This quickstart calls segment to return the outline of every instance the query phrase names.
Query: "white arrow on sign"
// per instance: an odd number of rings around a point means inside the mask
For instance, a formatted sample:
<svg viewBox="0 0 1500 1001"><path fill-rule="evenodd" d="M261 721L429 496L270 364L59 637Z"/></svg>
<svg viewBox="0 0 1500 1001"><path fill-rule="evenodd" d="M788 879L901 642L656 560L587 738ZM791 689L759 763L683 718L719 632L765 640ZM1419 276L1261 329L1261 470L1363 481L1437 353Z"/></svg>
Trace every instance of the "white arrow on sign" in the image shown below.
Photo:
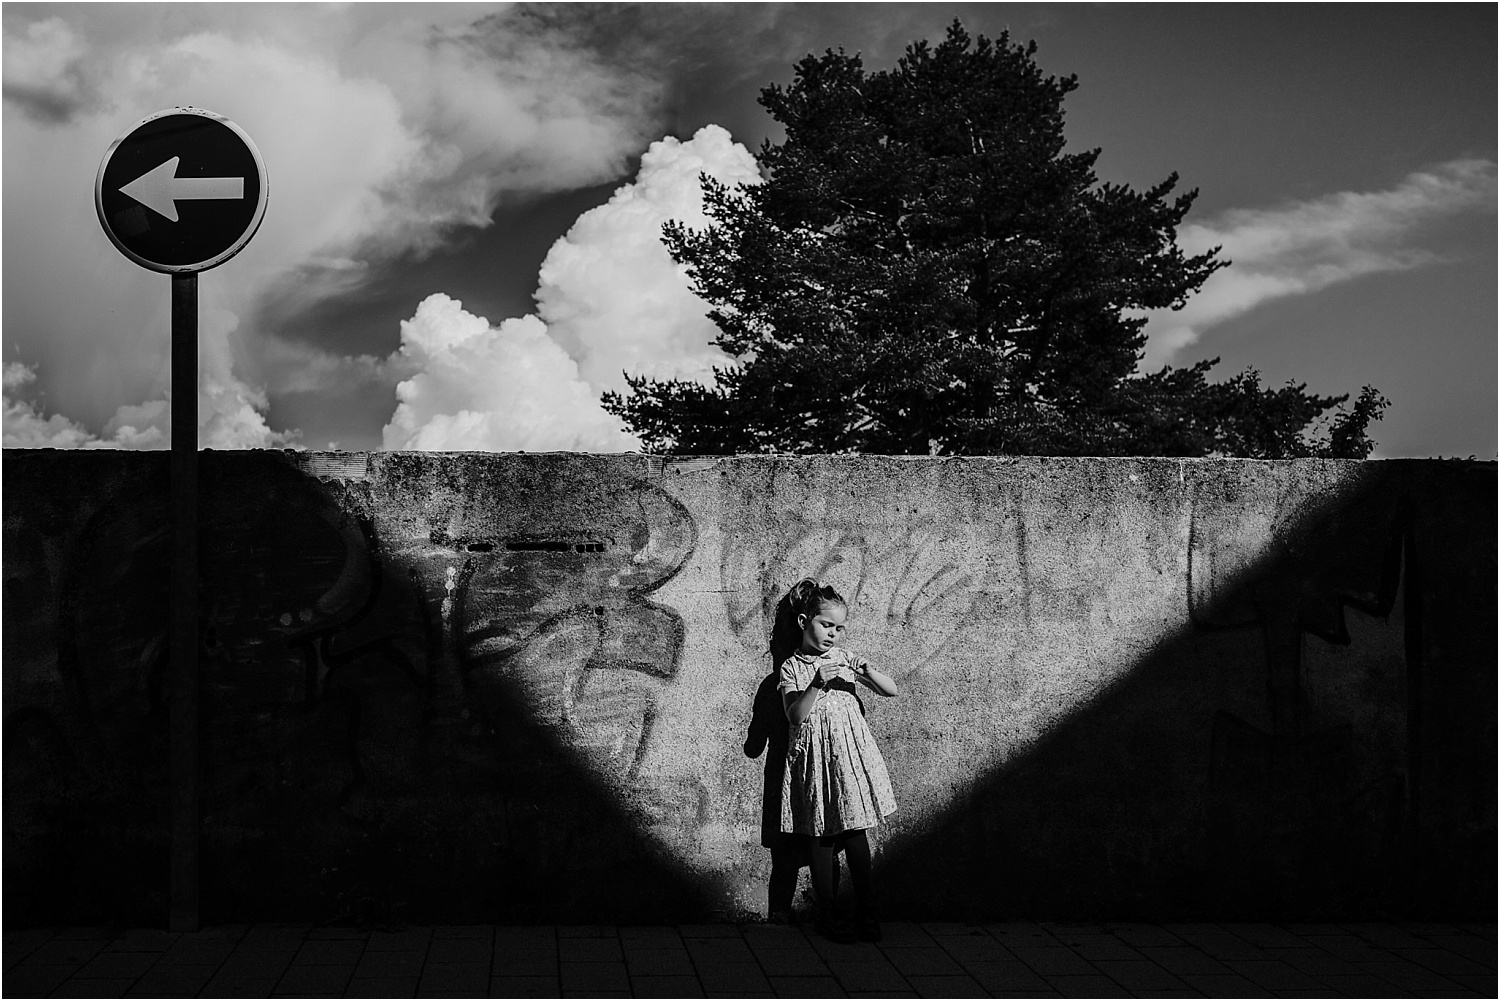
<svg viewBox="0 0 1500 1001"><path fill-rule="evenodd" d="M244 177L177 177L176 172L181 157L174 156L120 188L119 191L174 223L179 219L175 202L179 200L240 199L244 197Z"/></svg>

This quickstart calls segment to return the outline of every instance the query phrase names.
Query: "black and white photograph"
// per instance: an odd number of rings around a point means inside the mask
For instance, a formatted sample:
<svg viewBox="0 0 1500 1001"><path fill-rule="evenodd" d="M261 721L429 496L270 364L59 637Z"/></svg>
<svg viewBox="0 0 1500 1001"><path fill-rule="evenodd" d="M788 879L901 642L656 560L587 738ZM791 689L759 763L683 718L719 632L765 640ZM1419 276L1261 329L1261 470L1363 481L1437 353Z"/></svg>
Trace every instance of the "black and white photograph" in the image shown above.
<svg viewBox="0 0 1500 1001"><path fill-rule="evenodd" d="M1483 3L3 3L0 235L3 905L4 997L1496 997L1498 689L1500 7Z"/></svg>

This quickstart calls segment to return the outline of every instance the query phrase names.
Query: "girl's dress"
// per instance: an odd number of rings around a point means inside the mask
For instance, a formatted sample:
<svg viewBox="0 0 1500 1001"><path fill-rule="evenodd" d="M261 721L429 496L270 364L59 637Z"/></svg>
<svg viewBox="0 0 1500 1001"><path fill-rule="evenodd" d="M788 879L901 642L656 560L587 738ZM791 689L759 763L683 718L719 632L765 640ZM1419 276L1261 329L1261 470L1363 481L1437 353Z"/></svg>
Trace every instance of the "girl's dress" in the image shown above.
<svg viewBox="0 0 1500 1001"><path fill-rule="evenodd" d="M896 805L887 769L865 719L855 693L835 687L824 692L807 718L790 730L781 795L781 827L784 832L820 836L870 828L895 811ZM780 665L778 690L783 693L805 691L820 667L831 659L852 669L855 661L840 647L819 655L795 653Z"/></svg>

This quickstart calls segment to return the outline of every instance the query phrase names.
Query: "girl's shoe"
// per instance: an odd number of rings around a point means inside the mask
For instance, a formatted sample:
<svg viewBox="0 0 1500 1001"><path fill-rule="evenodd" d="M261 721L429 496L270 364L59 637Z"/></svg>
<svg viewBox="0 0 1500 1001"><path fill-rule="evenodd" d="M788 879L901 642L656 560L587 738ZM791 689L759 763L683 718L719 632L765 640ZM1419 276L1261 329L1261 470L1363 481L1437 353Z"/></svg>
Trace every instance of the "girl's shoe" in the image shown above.
<svg viewBox="0 0 1500 1001"><path fill-rule="evenodd" d="M830 940L837 943L852 943L858 940L858 935L852 922L838 911L830 911L826 909L820 909L815 925L817 933Z"/></svg>
<svg viewBox="0 0 1500 1001"><path fill-rule="evenodd" d="M873 910L865 910L860 912L855 924L856 933L859 939L868 942L879 942L882 937L882 931L877 917Z"/></svg>

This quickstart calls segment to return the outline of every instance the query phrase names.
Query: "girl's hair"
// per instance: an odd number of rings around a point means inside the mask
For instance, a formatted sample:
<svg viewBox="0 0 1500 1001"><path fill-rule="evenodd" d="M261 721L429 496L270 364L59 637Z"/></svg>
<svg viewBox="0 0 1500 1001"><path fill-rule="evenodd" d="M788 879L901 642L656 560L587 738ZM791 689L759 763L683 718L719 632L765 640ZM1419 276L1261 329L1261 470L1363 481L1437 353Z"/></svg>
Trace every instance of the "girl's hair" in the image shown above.
<svg viewBox="0 0 1500 1001"><path fill-rule="evenodd" d="M826 585L819 586L813 579L804 579L791 587L787 595L787 601L795 615L816 615L825 604L836 604L847 608L847 602L833 587Z"/></svg>

